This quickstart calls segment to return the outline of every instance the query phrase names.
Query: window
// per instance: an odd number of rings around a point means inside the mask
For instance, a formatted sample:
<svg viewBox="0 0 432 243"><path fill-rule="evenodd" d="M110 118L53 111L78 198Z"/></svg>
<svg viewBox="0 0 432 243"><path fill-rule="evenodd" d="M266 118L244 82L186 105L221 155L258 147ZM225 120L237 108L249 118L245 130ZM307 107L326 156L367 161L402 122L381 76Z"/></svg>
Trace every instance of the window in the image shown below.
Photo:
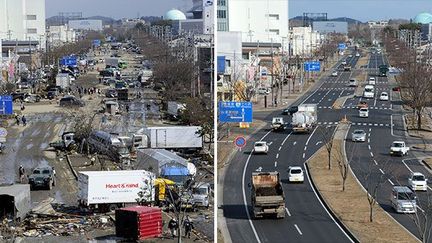
<svg viewBox="0 0 432 243"><path fill-rule="evenodd" d="M217 10L217 18L222 18L226 19L227 18L226 11L224 10Z"/></svg>
<svg viewBox="0 0 432 243"><path fill-rule="evenodd" d="M26 19L29 20L37 20L37 15L26 15Z"/></svg>
<svg viewBox="0 0 432 243"><path fill-rule="evenodd" d="M279 29L270 29L269 32L273 34L279 35Z"/></svg>
<svg viewBox="0 0 432 243"><path fill-rule="evenodd" d="M226 0L218 0L217 2L217 6L226 6Z"/></svg>
<svg viewBox="0 0 432 243"><path fill-rule="evenodd" d="M37 29L35 28L28 28L27 31L28 34L37 34Z"/></svg>
<svg viewBox="0 0 432 243"><path fill-rule="evenodd" d="M278 20L279 20L279 14L268 14L269 19Z"/></svg>

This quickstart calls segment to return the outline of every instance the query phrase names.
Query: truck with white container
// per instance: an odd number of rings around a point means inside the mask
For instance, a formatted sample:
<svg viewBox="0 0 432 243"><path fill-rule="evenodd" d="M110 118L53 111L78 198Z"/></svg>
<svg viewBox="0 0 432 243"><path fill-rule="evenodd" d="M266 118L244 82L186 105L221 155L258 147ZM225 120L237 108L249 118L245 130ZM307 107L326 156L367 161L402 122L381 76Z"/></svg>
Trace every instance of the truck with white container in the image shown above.
<svg viewBox="0 0 432 243"><path fill-rule="evenodd" d="M71 83L71 78L69 74L67 73L58 73L56 77L56 86L60 86L63 90L70 87Z"/></svg>
<svg viewBox="0 0 432 243"><path fill-rule="evenodd" d="M291 125L292 125L293 132L312 132L315 127L317 123L317 105L315 104L302 104L298 106L298 111L292 115L292 121Z"/></svg>
<svg viewBox="0 0 432 243"><path fill-rule="evenodd" d="M144 170L123 170L119 171L82 171L78 172L78 202L81 207L104 212L111 211L129 204L135 204L139 198L138 193L142 192L143 199L149 203L154 202L155 198L155 187L154 189L155 174Z"/></svg>
<svg viewBox="0 0 432 243"><path fill-rule="evenodd" d="M151 127L143 128L139 130L133 135L132 139L134 148L162 148L166 149L187 148L194 148L199 149L203 147L203 138L199 134L201 127L199 126L168 126L166 127Z"/></svg>

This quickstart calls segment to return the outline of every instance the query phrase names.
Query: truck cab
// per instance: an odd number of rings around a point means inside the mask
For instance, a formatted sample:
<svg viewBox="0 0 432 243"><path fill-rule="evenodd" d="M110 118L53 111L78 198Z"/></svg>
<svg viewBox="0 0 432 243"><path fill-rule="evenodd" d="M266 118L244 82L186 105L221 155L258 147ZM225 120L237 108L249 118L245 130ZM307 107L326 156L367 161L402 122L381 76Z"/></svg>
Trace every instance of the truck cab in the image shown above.
<svg viewBox="0 0 432 243"><path fill-rule="evenodd" d="M391 146L390 149L390 155L394 155L403 156L407 155L409 150L409 147L407 147L404 141L394 141Z"/></svg>
<svg viewBox="0 0 432 243"><path fill-rule="evenodd" d="M210 200L211 188L209 183L200 183L198 186L193 188L192 191L192 200L195 205L196 206L200 206L208 208L210 204Z"/></svg>

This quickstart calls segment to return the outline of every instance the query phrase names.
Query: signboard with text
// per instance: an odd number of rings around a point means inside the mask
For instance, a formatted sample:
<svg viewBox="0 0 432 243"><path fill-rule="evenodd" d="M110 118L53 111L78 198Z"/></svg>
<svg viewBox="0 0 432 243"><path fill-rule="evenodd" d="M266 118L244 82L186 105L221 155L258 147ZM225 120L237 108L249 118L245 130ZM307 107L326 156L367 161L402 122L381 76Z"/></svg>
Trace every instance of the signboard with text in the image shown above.
<svg viewBox="0 0 432 243"><path fill-rule="evenodd" d="M244 102L228 101L226 102L219 102L219 121L222 122L238 123L241 122L252 122L252 102Z"/></svg>

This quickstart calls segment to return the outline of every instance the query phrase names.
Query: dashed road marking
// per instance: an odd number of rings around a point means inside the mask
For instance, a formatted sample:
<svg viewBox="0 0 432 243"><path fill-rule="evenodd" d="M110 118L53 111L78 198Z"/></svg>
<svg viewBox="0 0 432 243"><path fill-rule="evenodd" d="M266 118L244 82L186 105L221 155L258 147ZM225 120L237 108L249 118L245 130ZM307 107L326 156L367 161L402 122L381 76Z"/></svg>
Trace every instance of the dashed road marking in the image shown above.
<svg viewBox="0 0 432 243"><path fill-rule="evenodd" d="M275 167L277 167L277 161L275 161L274 164Z"/></svg>
<svg viewBox="0 0 432 243"><path fill-rule="evenodd" d="M285 207L285 211L287 212L288 216L291 216L291 214L287 207Z"/></svg>
<svg viewBox="0 0 432 243"><path fill-rule="evenodd" d="M280 151L282 149L281 145L278 150Z"/></svg>
<svg viewBox="0 0 432 243"><path fill-rule="evenodd" d="M374 157L374 155L371 151L370 153L371 157Z"/></svg>
<svg viewBox="0 0 432 243"><path fill-rule="evenodd" d="M276 158L279 158L279 153L277 153L276 156Z"/></svg>
<svg viewBox="0 0 432 243"><path fill-rule="evenodd" d="M389 183L393 186L394 186L394 183L389 179L388 178Z"/></svg>
<svg viewBox="0 0 432 243"><path fill-rule="evenodd" d="M302 156L304 160L305 157L305 153L304 152Z"/></svg>
<svg viewBox="0 0 432 243"><path fill-rule="evenodd" d="M384 172L380 167L379 171L383 174L386 174Z"/></svg>
<svg viewBox="0 0 432 243"><path fill-rule="evenodd" d="M296 225L298 224L294 224L295 227L300 235L302 235L302 233L298 226Z"/></svg>
<svg viewBox="0 0 432 243"><path fill-rule="evenodd" d="M376 164L374 165L378 165L377 161L374 159L373 162Z"/></svg>

